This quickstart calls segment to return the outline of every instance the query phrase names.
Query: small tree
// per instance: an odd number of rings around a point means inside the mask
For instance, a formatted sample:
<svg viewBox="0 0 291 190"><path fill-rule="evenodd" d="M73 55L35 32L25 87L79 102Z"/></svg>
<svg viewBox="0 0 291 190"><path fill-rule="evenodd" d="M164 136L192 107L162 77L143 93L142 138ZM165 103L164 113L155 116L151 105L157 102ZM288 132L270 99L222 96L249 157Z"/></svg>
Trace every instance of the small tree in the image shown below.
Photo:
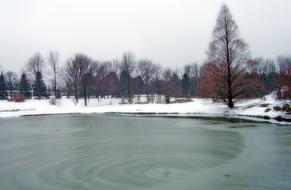
<svg viewBox="0 0 291 190"><path fill-rule="evenodd" d="M21 77L19 88L20 93L27 98L30 98L31 97L30 86L27 78L25 73L23 73Z"/></svg>
<svg viewBox="0 0 291 190"><path fill-rule="evenodd" d="M55 98L57 98L57 72L58 62L59 56L58 52L52 52L52 50L49 54L48 58L48 62L51 67L52 68L54 77L53 78L53 87Z"/></svg>
<svg viewBox="0 0 291 190"><path fill-rule="evenodd" d="M118 89L118 77L116 73L117 72L112 71L110 72L106 75L106 80L105 78L106 84L106 88L108 92L109 95L113 96L117 96L118 92L117 87Z"/></svg>
<svg viewBox="0 0 291 190"><path fill-rule="evenodd" d="M127 93L128 102L131 102L131 83L132 75L136 66L135 55L133 53L129 52L123 54L122 60L120 64L120 69L122 74L123 72L125 79L124 77L127 87L126 89L127 91L126 95Z"/></svg>
<svg viewBox="0 0 291 190"><path fill-rule="evenodd" d="M162 67L158 64L154 64L154 68L153 81L153 88L158 97L159 100L161 98L162 88Z"/></svg>
<svg viewBox="0 0 291 190"><path fill-rule="evenodd" d="M122 98L123 103L124 102L124 98L127 97L129 101L131 94L128 94L128 88L127 90L128 86L127 84L128 78L128 73L125 71L121 71L120 75L119 86L119 93Z"/></svg>
<svg viewBox="0 0 291 190"><path fill-rule="evenodd" d="M189 96L190 81L190 79L188 73L185 72L183 75L182 80L182 87L183 95L185 96Z"/></svg>
<svg viewBox="0 0 291 190"><path fill-rule="evenodd" d="M10 99L12 99L13 88L14 89L15 89L18 81L17 76L17 74L11 71L10 71L6 73L5 76L7 84L7 87L10 93Z"/></svg>
<svg viewBox="0 0 291 190"><path fill-rule="evenodd" d="M189 77L189 94L196 95L197 95L198 79L199 79L200 71L199 73L200 68L198 64L195 62L192 64L186 65L184 69L185 69L185 73L188 73Z"/></svg>
<svg viewBox="0 0 291 190"><path fill-rule="evenodd" d="M44 60L41 54L40 53L36 53L35 55L30 58L28 62L26 67L27 67L28 74L29 74L33 75L34 79L35 80L37 72L41 72L41 74L44 68Z"/></svg>
<svg viewBox="0 0 291 190"><path fill-rule="evenodd" d="M154 76L155 70L155 66L152 62L151 60L143 59L145 60L141 60L138 65L138 71L141 77L143 82L144 82L145 90L147 97L148 102L149 100L149 92L150 86L149 88L150 83L152 80Z"/></svg>
<svg viewBox="0 0 291 190"><path fill-rule="evenodd" d="M97 63L91 60L90 58L86 57L87 58L83 60L83 65L82 65L80 70L81 74L81 86L83 90L84 101L84 105L87 106L87 101L90 96L90 89L94 82L94 74L96 73Z"/></svg>
<svg viewBox="0 0 291 190"><path fill-rule="evenodd" d="M7 98L7 90L6 85L5 78L3 73L1 73L0 78L0 99L2 100L6 100Z"/></svg>
<svg viewBox="0 0 291 190"><path fill-rule="evenodd" d="M142 77L139 75L133 79L133 88L134 94L136 94L138 98L139 101L140 99L140 95L142 94L143 90L144 83Z"/></svg>
<svg viewBox="0 0 291 190"><path fill-rule="evenodd" d="M83 89L84 103L85 106L87 106L87 101L89 96L89 92L88 92L90 88L90 87L93 83L94 79L93 73L91 72L87 72L82 76L81 81L81 85Z"/></svg>

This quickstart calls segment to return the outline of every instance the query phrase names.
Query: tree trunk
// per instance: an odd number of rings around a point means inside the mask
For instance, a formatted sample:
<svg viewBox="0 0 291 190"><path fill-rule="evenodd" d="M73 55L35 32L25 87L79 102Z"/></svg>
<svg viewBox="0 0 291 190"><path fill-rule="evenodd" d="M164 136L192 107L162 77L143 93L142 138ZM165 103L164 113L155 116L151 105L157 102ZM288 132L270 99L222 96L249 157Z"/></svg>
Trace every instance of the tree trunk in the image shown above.
<svg viewBox="0 0 291 190"><path fill-rule="evenodd" d="M54 67L54 88L55 98L57 98L57 94L56 85L57 85L56 78L56 70Z"/></svg>
<svg viewBox="0 0 291 190"><path fill-rule="evenodd" d="M74 87L74 94L76 102L77 104L78 102L78 91L77 84L75 84Z"/></svg>
<svg viewBox="0 0 291 190"><path fill-rule="evenodd" d="M128 100L129 104L131 102L130 89L130 76L128 76L127 84L127 88Z"/></svg>
<svg viewBox="0 0 291 190"><path fill-rule="evenodd" d="M87 89L84 85L83 91L84 95L84 105L87 106Z"/></svg>

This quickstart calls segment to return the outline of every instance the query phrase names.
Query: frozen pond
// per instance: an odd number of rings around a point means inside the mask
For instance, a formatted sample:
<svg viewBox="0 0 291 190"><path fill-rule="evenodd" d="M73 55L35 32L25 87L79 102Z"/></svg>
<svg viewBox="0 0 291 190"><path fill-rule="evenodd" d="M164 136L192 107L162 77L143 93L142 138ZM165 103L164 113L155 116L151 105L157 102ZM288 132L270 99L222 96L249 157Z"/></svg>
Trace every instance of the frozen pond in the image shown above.
<svg viewBox="0 0 291 190"><path fill-rule="evenodd" d="M150 189L177 190L210 189L243 189L247 190L258 189L291 189L291 127L277 127L267 124L243 123L231 123L223 121L186 119L145 118L102 116L90 115L67 115L65 116L48 116L0 119L0 189L7 190L124 190Z"/></svg>

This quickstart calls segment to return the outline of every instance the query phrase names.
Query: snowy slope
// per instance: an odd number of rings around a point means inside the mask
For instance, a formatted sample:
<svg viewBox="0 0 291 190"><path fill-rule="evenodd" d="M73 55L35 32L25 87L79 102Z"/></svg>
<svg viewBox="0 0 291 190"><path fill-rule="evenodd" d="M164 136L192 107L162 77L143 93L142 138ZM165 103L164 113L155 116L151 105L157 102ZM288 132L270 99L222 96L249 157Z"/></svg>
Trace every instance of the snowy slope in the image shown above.
<svg viewBox="0 0 291 190"><path fill-rule="evenodd" d="M137 114L143 114L147 113L154 114L166 114L182 116L193 116L197 115L216 116L224 116L227 109L225 105L220 103L214 103L208 99L204 99L194 98L192 102L167 104L157 104L153 103L149 104L121 104L121 100L108 98L109 99L90 99L87 108L83 104L82 98L77 105L74 103L73 99L62 98L61 100L57 100L57 105L50 105L49 100L27 100L24 102L20 103L4 101L0 101L0 117L4 118L7 117L14 117L26 115L56 114L75 113L106 113L110 112L124 114L128 113ZM282 112L276 112L271 108L275 105L281 105L284 103L276 100L270 96L268 96L264 99L256 99L239 102L236 107L232 112L234 115L247 116L266 116L273 118L283 114ZM264 112L268 106L272 110L268 112ZM266 107L261 107L262 104L271 104ZM285 118L290 116L284 115Z"/></svg>

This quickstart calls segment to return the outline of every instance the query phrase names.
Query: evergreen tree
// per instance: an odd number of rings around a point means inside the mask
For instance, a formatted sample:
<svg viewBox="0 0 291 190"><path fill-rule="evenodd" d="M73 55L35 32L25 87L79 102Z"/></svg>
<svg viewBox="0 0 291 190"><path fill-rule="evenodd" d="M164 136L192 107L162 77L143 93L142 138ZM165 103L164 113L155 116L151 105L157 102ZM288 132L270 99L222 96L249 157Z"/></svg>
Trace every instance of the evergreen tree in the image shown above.
<svg viewBox="0 0 291 190"><path fill-rule="evenodd" d="M125 97L129 97L130 95L128 93L127 88L127 84L126 82L128 78L128 73L126 71L122 71L120 75L119 88L120 96L124 98Z"/></svg>
<svg viewBox="0 0 291 190"><path fill-rule="evenodd" d="M37 98L40 99L42 98L40 97L47 97L47 89L45 84L43 80L41 72L38 71L36 74L36 77L35 82L33 87L34 95L35 96L39 97Z"/></svg>
<svg viewBox="0 0 291 190"><path fill-rule="evenodd" d="M182 85L183 95L188 96L189 95L190 79L187 73L186 72L183 76L182 81Z"/></svg>
<svg viewBox="0 0 291 190"><path fill-rule="evenodd" d="M8 97L7 92L5 79L3 73L1 73L0 78L0 99L3 100L7 99L7 95Z"/></svg>
<svg viewBox="0 0 291 190"><path fill-rule="evenodd" d="M138 100L140 100L140 96L143 92L144 83L141 76L140 75L136 77L133 79L133 83L132 87L133 85L133 89L134 95L135 93L138 97ZM147 100L149 100L148 97Z"/></svg>
<svg viewBox="0 0 291 190"><path fill-rule="evenodd" d="M31 97L31 94L29 84L25 73L23 73L21 77L19 89L20 93L27 98Z"/></svg>

